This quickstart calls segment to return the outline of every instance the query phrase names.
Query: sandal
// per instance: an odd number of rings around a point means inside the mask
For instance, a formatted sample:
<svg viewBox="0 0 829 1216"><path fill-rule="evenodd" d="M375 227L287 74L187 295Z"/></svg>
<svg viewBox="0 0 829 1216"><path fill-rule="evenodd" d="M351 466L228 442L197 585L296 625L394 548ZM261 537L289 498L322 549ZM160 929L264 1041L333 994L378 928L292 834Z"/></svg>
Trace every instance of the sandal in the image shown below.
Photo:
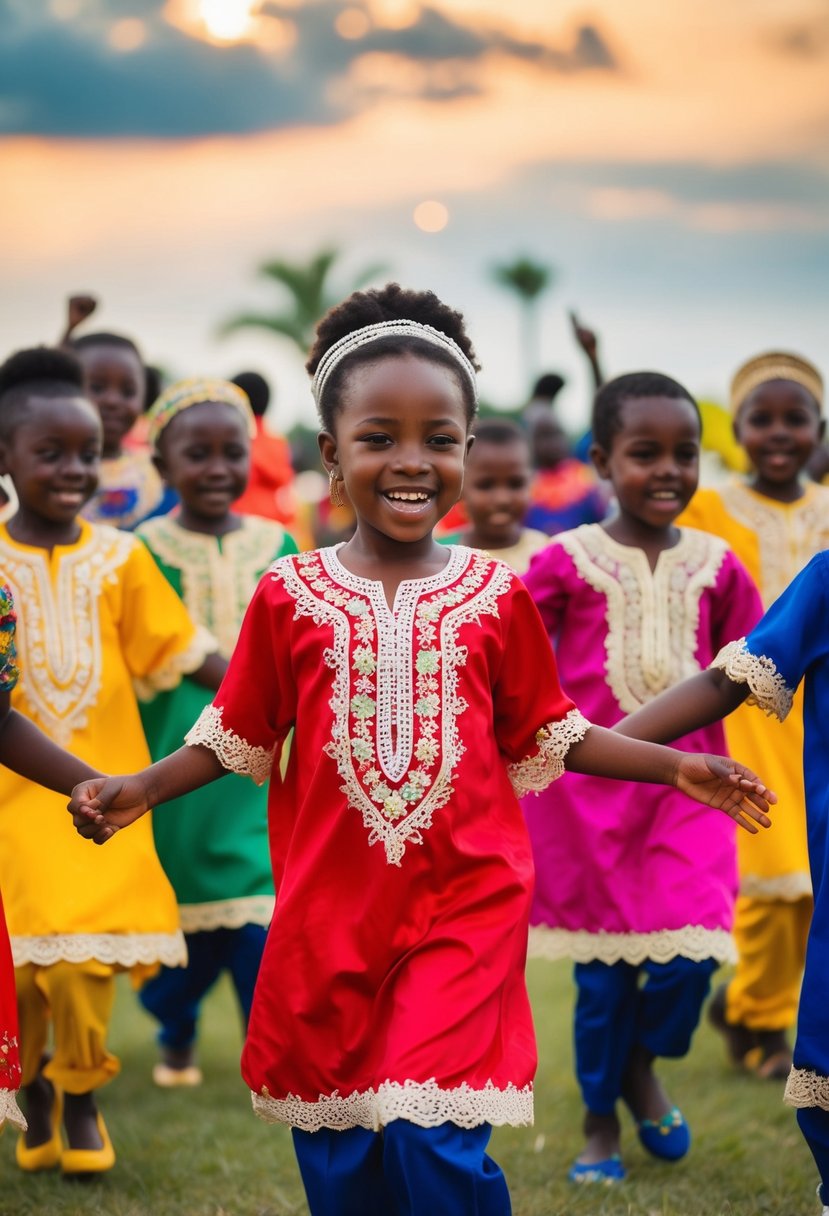
<svg viewBox="0 0 829 1216"><path fill-rule="evenodd" d="M642 1119L638 1124L638 1135L643 1147L652 1155L662 1160L671 1161L679 1160L688 1153L691 1142L691 1134L687 1123L678 1108L674 1107L658 1120Z"/></svg>
<svg viewBox="0 0 829 1216"><path fill-rule="evenodd" d="M579 1184L600 1184L609 1186L621 1181L626 1177L626 1171L619 1154L614 1154L609 1158L595 1163L587 1163L576 1160L568 1172L568 1179L572 1182Z"/></svg>

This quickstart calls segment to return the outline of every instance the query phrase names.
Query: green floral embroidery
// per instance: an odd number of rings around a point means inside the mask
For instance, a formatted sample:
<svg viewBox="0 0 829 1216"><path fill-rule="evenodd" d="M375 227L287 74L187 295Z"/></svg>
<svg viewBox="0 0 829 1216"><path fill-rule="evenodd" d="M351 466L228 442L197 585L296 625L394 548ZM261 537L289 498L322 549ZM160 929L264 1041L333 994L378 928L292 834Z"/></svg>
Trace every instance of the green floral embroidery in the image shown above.
<svg viewBox="0 0 829 1216"><path fill-rule="evenodd" d="M415 663L416 669L419 674L434 674L438 672L440 660L440 652L434 649L422 650L417 654Z"/></svg>
<svg viewBox="0 0 829 1216"><path fill-rule="evenodd" d="M440 700L437 693L431 693L421 697L415 702L414 709L415 714L420 717L434 717L440 712Z"/></svg>
<svg viewBox="0 0 829 1216"><path fill-rule="evenodd" d="M374 716L376 712L376 702L369 696L362 694L357 694L351 700L351 712L359 719L366 719Z"/></svg>
<svg viewBox="0 0 829 1216"><path fill-rule="evenodd" d="M373 748L368 740L361 738L355 738L351 740L351 746L352 754L357 762L367 762L373 757Z"/></svg>
<svg viewBox="0 0 829 1216"><path fill-rule="evenodd" d="M364 675L370 675L374 673L376 669L376 660L371 650L365 646L360 646L355 650L353 658L353 665L356 670Z"/></svg>

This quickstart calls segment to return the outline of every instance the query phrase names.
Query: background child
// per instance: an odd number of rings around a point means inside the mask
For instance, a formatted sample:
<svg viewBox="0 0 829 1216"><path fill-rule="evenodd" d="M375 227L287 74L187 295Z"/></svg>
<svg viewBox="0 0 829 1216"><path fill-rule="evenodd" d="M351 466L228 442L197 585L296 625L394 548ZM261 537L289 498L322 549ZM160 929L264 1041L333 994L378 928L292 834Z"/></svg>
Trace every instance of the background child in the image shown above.
<svg viewBox="0 0 829 1216"><path fill-rule="evenodd" d="M736 883L733 826L720 816L702 816L683 794L568 774L556 787L525 804L537 870L529 952L546 958L574 958L577 995L575 1015L576 1070L585 1106L585 1148L569 1172L573 1181L611 1181L624 1177L617 1106L622 1099L632 1112L642 1144L653 1154L673 1161L687 1153L691 1137L682 1115L662 1089L652 1069L655 1058L686 1055L716 966L734 957L730 932ZM592 456L600 476L610 482L619 508L610 520L558 535L532 562L525 581L555 646L563 685L596 723L607 727L685 675L706 666L724 643L745 633L762 615L758 593L740 563L717 538L673 525L697 487L700 416L687 390L667 376L643 371L611 380L595 395ZM685 737L676 745L686 751L723 750L723 733L717 725Z"/></svg>
<svg viewBox="0 0 829 1216"><path fill-rule="evenodd" d="M221 785L176 800L153 823L157 851L175 890L189 955L186 968L164 968L141 989L141 1002L160 1022L161 1061L152 1074L159 1085L196 1084L202 1077L193 1060L200 1002L225 969L230 973L247 1024L256 976L275 901L268 846L266 791L232 774ZM221 655L230 658L244 613L260 577L273 560L297 549L281 525L273 520L236 514L231 507L244 489L250 464L253 415L242 390L223 380L190 379L171 386L151 410L149 432L159 473L182 500L177 516L159 516L136 529L177 594L182 597L193 620L206 627L218 640ZM152 757L158 759L177 747L212 695L203 686L186 677L174 690L163 692L142 707L142 717Z"/></svg>
<svg viewBox="0 0 829 1216"><path fill-rule="evenodd" d="M71 354L42 348L13 355L0 368L0 470L12 475L19 502L17 513L0 530L0 567L21 613L19 640L24 678L13 692L13 704L51 737L89 764L144 764L148 758L132 681L148 689L173 686L188 671L216 687L225 666L205 631L197 628L142 544L128 534L80 520L77 515L95 489L101 444L101 419L82 393L83 369ZM30 1128L16 1156L24 1171L60 1164L65 1173L103 1171L114 1163L114 1153L94 1100L94 1091L118 1073L118 1061L105 1046L117 968L143 978L162 962L175 965L185 961L175 899L158 861L149 822L105 864L82 847L66 821L65 800L12 773L0 772L0 885L5 899L15 965L21 1036L22 1082ZM67 1145L62 1151L55 1113L62 1093ZM51 1060L44 1058L50 1023L55 1043Z"/></svg>
<svg viewBox="0 0 829 1216"><path fill-rule="evenodd" d="M73 804L80 829L100 842L154 804L215 779L228 768L264 781L292 724L296 731L284 780L272 780L268 797L277 904L258 980L242 1063L258 1114L291 1127L313 1216L461 1213L504 1216L511 1210L504 1175L485 1153L491 1125L529 1123L536 1055L523 971L533 863L519 805L511 789L541 788L567 764L588 771L667 781L735 813L743 790L762 789L729 762L645 747L618 748L615 735L589 725L559 689L552 652L528 593L505 565L471 549L435 544L432 528L459 495L476 398L475 356L461 318L430 293L405 292L395 285L354 295L324 318L308 364L324 429L319 444L335 493L343 482L357 517L356 533L345 545L281 559L259 583L221 690L188 736L189 745L137 776L87 784Z"/></svg>
<svg viewBox="0 0 829 1216"><path fill-rule="evenodd" d="M782 808L772 841L739 840L740 889L735 922L738 961L734 978L716 992L710 1008L711 1021L725 1036L731 1059L765 1077L786 1077L792 1062L785 1030L794 1025L812 905L807 849L802 768L803 740L802 698L799 693L783 727L743 707L727 720L726 731L730 750L750 765L761 761ZM699 490L680 521L716 534L730 545L756 580L767 608L814 554L829 545L829 489L803 479L804 470L824 434L822 381L816 368L799 356L774 351L749 360L735 375L730 393L735 432L754 469L747 481L735 481L720 488Z"/></svg>
<svg viewBox="0 0 829 1216"><path fill-rule="evenodd" d="M460 533L441 538L442 543L458 542L492 552L519 574L525 573L533 554L546 545L549 539L545 533L524 527L524 517L528 508L531 476L528 441L522 429L512 421L487 418L475 424L475 439L467 458L462 498L471 527Z"/></svg>
<svg viewBox="0 0 829 1216"><path fill-rule="evenodd" d="M525 525L551 535L583 524L601 521L607 513L607 499L597 484L593 470L572 454L570 442L555 413L545 405L536 404L524 411L534 474L530 489L530 503L525 519Z"/></svg>
<svg viewBox="0 0 829 1216"><path fill-rule="evenodd" d="M245 491L234 506L237 513L244 515L250 514L276 520L289 527L296 519L297 507L293 491L294 471L292 466L290 446L284 436L273 433L266 425L265 418L271 399L271 391L267 380L257 372L243 371L233 378L233 382L246 394L253 412L255 429L250 448L250 473Z"/></svg>

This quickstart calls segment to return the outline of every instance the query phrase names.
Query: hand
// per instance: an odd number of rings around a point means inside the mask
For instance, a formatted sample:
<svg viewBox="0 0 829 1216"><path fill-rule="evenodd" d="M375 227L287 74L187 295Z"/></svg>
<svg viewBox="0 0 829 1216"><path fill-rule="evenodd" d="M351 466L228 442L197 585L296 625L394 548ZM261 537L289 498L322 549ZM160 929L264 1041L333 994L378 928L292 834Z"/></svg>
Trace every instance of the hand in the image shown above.
<svg viewBox="0 0 829 1216"><path fill-rule="evenodd" d="M765 813L777 800L776 795L765 787L753 772L730 758L710 755L685 754L679 761L676 772L676 786L689 796L702 803L724 811L740 826L752 833L758 832L757 824L767 828L771 826L771 821Z"/></svg>
<svg viewBox="0 0 829 1216"><path fill-rule="evenodd" d="M98 844L105 844L120 828L128 826L150 809L145 784L136 776L98 778L81 782L73 790L68 807L78 834Z"/></svg>
<svg viewBox="0 0 829 1216"><path fill-rule="evenodd" d="M97 307L98 300L90 295L81 294L69 296L68 305L67 336L83 321L91 315Z"/></svg>
<svg viewBox="0 0 829 1216"><path fill-rule="evenodd" d="M576 341L591 361L597 359L598 339L595 332L581 324L575 311L571 310L568 314Z"/></svg>

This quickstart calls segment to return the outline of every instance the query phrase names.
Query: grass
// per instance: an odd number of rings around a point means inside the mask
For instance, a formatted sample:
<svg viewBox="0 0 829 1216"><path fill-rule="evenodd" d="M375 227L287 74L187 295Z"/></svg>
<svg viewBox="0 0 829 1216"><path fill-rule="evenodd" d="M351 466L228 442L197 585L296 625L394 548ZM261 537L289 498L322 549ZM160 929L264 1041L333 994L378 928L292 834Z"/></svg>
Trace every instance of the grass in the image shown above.
<svg viewBox="0 0 829 1216"><path fill-rule="evenodd" d="M575 1188L566 1181L566 1168L579 1149L580 1102L572 1072L570 1041L571 986L568 966L531 963L529 976L540 1046L535 1128L495 1130L491 1152L507 1171L515 1216L758 1216L818 1216L815 1169L790 1110L781 1103L781 1085L736 1075L726 1068L720 1042L706 1024L700 1029L689 1059L663 1066L662 1075L692 1126L695 1141L688 1159L672 1167L652 1160L641 1149L628 1123L625 1128L624 1155L630 1177L619 1188ZM121 981L111 1042L123 1063L122 1075L103 1093L102 1106L119 1155L114 1172L92 1183L65 1182L56 1174L24 1176L13 1165L14 1134L0 1139L0 1216L308 1216L287 1129L264 1125L252 1115L249 1098L238 1073L239 1031L232 995L222 984L205 1005L200 1058L207 1078L200 1090L159 1092L148 1079L155 1056L152 1026L125 981Z"/></svg>

